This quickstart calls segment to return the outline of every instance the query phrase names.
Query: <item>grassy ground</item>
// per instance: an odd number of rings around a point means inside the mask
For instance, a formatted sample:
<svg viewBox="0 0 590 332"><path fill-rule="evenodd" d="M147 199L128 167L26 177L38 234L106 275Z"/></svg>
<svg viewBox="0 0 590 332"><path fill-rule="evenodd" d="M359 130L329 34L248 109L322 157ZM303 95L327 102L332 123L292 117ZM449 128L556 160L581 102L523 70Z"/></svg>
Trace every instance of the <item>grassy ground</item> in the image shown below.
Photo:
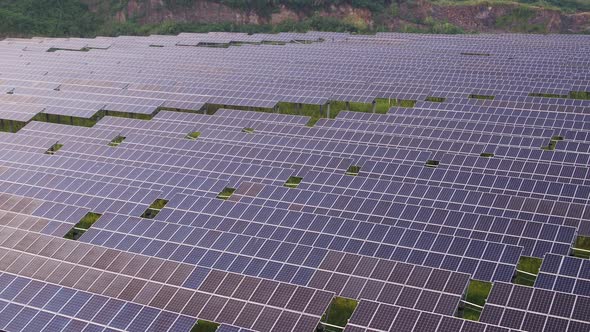
<svg viewBox="0 0 590 332"><path fill-rule="evenodd" d="M187 134L186 138L191 139L197 139L200 135L202 133L198 132L189 132L191 133Z"/></svg>
<svg viewBox="0 0 590 332"><path fill-rule="evenodd" d="M494 100L495 98L495 96L485 95L472 94L468 96L472 99L489 100Z"/></svg>
<svg viewBox="0 0 590 332"><path fill-rule="evenodd" d="M514 8L508 13L496 19L496 27L500 29L505 29L516 32L529 33L547 33L547 25L543 23L531 24L531 20L537 15L537 11L532 8L524 6L521 6Z"/></svg>
<svg viewBox="0 0 590 332"><path fill-rule="evenodd" d="M359 174L361 168L360 166L352 165L351 165L347 170L345 174L355 176Z"/></svg>
<svg viewBox="0 0 590 332"><path fill-rule="evenodd" d="M301 183L302 179L301 177L292 176L286 181L285 185L286 187L295 188Z"/></svg>
<svg viewBox="0 0 590 332"><path fill-rule="evenodd" d="M590 92L586 91L570 91L568 95L564 95L545 93L530 93L529 96L533 97L554 98L565 98L581 100L590 100Z"/></svg>
<svg viewBox="0 0 590 332"><path fill-rule="evenodd" d="M77 240L87 230L101 217L101 214L89 212L64 236L64 238L73 240Z"/></svg>
<svg viewBox="0 0 590 332"><path fill-rule="evenodd" d="M379 113L387 113L390 108L393 107L403 107L410 108L414 107L417 101L415 100L393 99L376 99L376 112Z"/></svg>
<svg viewBox="0 0 590 332"><path fill-rule="evenodd" d="M168 200L162 199L156 199L141 216L143 218L153 219L159 213L161 209L163 209L168 202Z"/></svg>
<svg viewBox="0 0 590 332"><path fill-rule="evenodd" d="M228 199L233 193L236 189L235 188L225 187L217 196L217 198L222 199Z"/></svg>
<svg viewBox="0 0 590 332"><path fill-rule="evenodd" d="M531 97L535 97L552 98L566 98L569 96L565 95L563 95L544 93L529 93L530 98Z"/></svg>
<svg viewBox="0 0 590 332"><path fill-rule="evenodd" d="M445 101L446 99L447 98L438 97L434 97L430 96L426 98L425 101L432 102L437 102L441 103Z"/></svg>
<svg viewBox="0 0 590 332"><path fill-rule="evenodd" d="M126 137L119 135L113 139L109 144L109 146L115 147L119 145L124 141Z"/></svg>
<svg viewBox="0 0 590 332"><path fill-rule="evenodd" d="M204 320L198 320L196 324L193 327L190 332L215 332L219 326L220 324Z"/></svg>
<svg viewBox="0 0 590 332"><path fill-rule="evenodd" d="M554 151L556 147L556 141L551 140L547 146L542 146L541 149L547 151Z"/></svg>
<svg viewBox="0 0 590 332"><path fill-rule="evenodd" d="M425 164L425 166L430 167L437 167L439 165L439 161L435 160L427 160Z"/></svg>
<svg viewBox="0 0 590 332"><path fill-rule="evenodd" d="M542 259L534 257L530 257L522 256L519 261L517 266L517 270L527 272L532 274L537 275L540 269L542 263ZM534 284L536 277L532 276L528 274L517 271L516 275L512 283L528 286L534 286Z"/></svg>
<svg viewBox="0 0 590 332"><path fill-rule="evenodd" d="M329 324L338 326L345 327L353 313L358 303L357 301L350 299L339 297L335 297L332 301L327 311L322 318L321 321ZM325 331L342 331L342 329L335 328L326 326Z"/></svg>
<svg viewBox="0 0 590 332"><path fill-rule="evenodd" d="M476 280L471 280L468 287L466 296L465 301L480 306L484 305L492 287L492 283ZM477 307L466 304L460 311L460 315L465 319L471 320L478 321L481 313L481 309Z"/></svg>
<svg viewBox="0 0 590 332"><path fill-rule="evenodd" d="M311 119L307 126L313 126L320 118L335 118L340 111L347 110L357 112L373 113L373 103L330 101L330 107L329 114L327 114L328 104L321 106L317 105L309 105L303 104L299 106L294 103L279 102L278 107L278 113L285 114L309 116ZM413 100L390 99L376 99L375 106L375 113L386 114L391 107L414 107L417 101Z"/></svg>
<svg viewBox="0 0 590 332"><path fill-rule="evenodd" d="M569 98L574 99L586 100L590 100L590 91L571 91L569 94Z"/></svg>
<svg viewBox="0 0 590 332"><path fill-rule="evenodd" d="M17 121L0 119L0 131L5 132L16 132L26 125L26 122Z"/></svg>
<svg viewBox="0 0 590 332"><path fill-rule="evenodd" d="M549 143L547 146L542 146L541 149L548 151L552 151L556 149L557 142L564 140L562 136L552 136Z"/></svg>
<svg viewBox="0 0 590 332"><path fill-rule="evenodd" d="M572 252L572 256L583 258L587 258L586 259L590 258L590 252L586 252L590 250L590 237L580 236L578 236L574 244L574 249ZM576 249L580 249L587 250L587 251L574 250Z"/></svg>
<svg viewBox="0 0 590 332"><path fill-rule="evenodd" d="M94 116L90 118L72 117L73 116L58 115L42 113L37 114L34 119L36 121L46 122L60 124L79 126L90 127L94 126L99 119L102 118L103 114L99 112Z"/></svg>
<svg viewBox="0 0 590 332"><path fill-rule="evenodd" d="M327 106L323 106L321 111L319 105L302 104L298 107L297 104L293 103L280 102L278 105L278 113L282 114L297 115L307 116L311 117L310 122L306 125L313 126L320 119L325 117L326 110ZM335 117L336 112L331 112L330 117ZM334 115L331 114L334 113Z"/></svg>
<svg viewBox="0 0 590 332"><path fill-rule="evenodd" d="M44 153L52 155L56 153L58 151L63 147L63 144L57 143L53 145Z"/></svg>
<svg viewBox="0 0 590 332"><path fill-rule="evenodd" d="M567 12L581 11L590 10L590 3L585 0L430 0L430 2L437 4L449 6L456 5L484 5L489 6L507 4L518 4L525 7L538 7L547 9L560 10Z"/></svg>

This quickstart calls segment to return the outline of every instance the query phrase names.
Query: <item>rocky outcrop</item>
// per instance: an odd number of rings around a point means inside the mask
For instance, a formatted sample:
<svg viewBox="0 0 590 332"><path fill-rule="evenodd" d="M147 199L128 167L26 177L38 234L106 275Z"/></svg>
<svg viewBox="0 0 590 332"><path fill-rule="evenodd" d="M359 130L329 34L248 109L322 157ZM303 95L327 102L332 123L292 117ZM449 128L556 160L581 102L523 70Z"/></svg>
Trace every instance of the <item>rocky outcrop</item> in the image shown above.
<svg viewBox="0 0 590 332"><path fill-rule="evenodd" d="M250 13L228 7L216 2L206 1L196 1L189 5L168 5L164 0L128 0L126 6L117 11L115 17L118 21L130 19L135 19L141 24L151 24L166 21L198 22L207 23L230 22L237 24L259 24L263 23L259 16L255 12Z"/></svg>

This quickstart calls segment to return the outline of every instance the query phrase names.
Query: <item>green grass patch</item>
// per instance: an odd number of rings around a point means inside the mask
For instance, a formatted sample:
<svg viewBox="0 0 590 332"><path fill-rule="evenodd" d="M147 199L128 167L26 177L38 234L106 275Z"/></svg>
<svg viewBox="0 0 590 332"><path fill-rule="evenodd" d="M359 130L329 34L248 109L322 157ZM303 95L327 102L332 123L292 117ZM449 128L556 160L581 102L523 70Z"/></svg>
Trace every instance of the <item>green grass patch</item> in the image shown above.
<svg viewBox="0 0 590 332"><path fill-rule="evenodd" d="M301 182L303 178L301 177L291 176L286 182L284 186L291 188L296 188Z"/></svg>
<svg viewBox="0 0 590 332"><path fill-rule="evenodd" d="M202 134L199 132L192 132L188 133L185 137L185 138L194 140L195 139L196 139Z"/></svg>
<svg viewBox="0 0 590 332"><path fill-rule="evenodd" d="M0 119L0 131L4 132L8 132L15 133L17 132L28 123L26 122Z"/></svg>
<svg viewBox="0 0 590 332"><path fill-rule="evenodd" d="M102 114L104 114L104 116L108 116L119 117L136 119L145 120L150 120L158 113L158 109L151 114L132 113L119 111L109 110L102 110Z"/></svg>
<svg viewBox="0 0 590 332"><path fill-rule="evenodd" d="M175 112L182 113L189 113L196 114L203 113L204 107L204 106L199 109L187 109L168 107L158 107L156 112L165 111Z"/></svg>
<svg viewBox="0 0 590 332"><path fill-rule="evenodd" d="M587 259L590 258L590 237L582 236L578 236L575 241L572 250L572 256L578 257Z"/></svg>
<svg viewBox="0 0 590 332"><path fill-rule="evenodd" d="M531 20L537 16L536 12L533 8L526 6L518 6L513 8L510 12L497 18L496 21L496 27L500 29L505 29L513 32L530 33L547 33L547 27L546 23L540 23L532 24Z"/></svg>
<svg viewBox="0 0 590 332"><path fill-rule="evenodd" d="M540 268L542 264L542 259L533 257L522 256L519 261L517 265L517 271L515 276L513 279L513 283L521 285L530 286L534 286L536 276L539 272ZM520 271L526 272L524 273Z"/></svg>
<svg viewBox="0 0 590 332"><path fill-rule="evenodd" d="M529 96L534 97L555 98L566 98L580 100L590 100L590 92L584 91L570 91L568 95L563 95L547 93L529 93L528 97Z"/></svg>
<svg viewBox="0 0 590 332"><path fill-rule="evenodd" d="M46 154L53 155L63 147L63 144L57 143L56 143L50 147L45 153Z"/></svg>
<svg viewBox="0 0 590 332"><path fill-rule="evenodd" d="M319 121L320 117L314 117L310 118L310 119L306 125L308 127L314 127L317 122Z"/></svg>
<svg viewBox="0 0 590 332"><path fill-rule="evenodd" d="M569 93L569 97L573 99L586 100L590 100L590 91L572 91Z"/></svg>
<svg viewBox="0 0 590 332"><path fill-rule="evenodd" d="M248 133L252 134L250 133L254 133L255 130L252 128L246 127L248 128L243 128L242 132Z"/></svg>
<svg viewBox="0 0 590 332"><path fill-rule="evenodd" d="M491 158L495 156L494 153L489 153L483 152L485 153L481 153L480 156L486 158Z"/></svg>
<svg viewBox="0 0 590 332"><path fill-rule="evenodd" d="M542 146L541 149L547 151L554 151L556 148L557 142L562 141L565 139L561 136L552 136L549 143L547 146Z"/></svg>
<svg viewBox="0 0 590 332"><path fill-rule="evenodd" d="M352 315L358 304L356 300L339 297L334 297L328 309L321 319L322 322L332 325L340 326L340 327L344 328ZM328 326L325 326L325 331L343 331L340 329Z"/></svg>
<svg viewBox="0 0 590 332"><path fill-rule="evenodd" d="M446 101L446 98L438 97L428 96L430 97L425 98L425 101L432 102L434 102L441 103Z"/></svg>
<svg viewBox="0 0 590 332"><path fill-rule="evenodd" d="M361 167L356 165L351 165L347 170L345 173L346 175L357 176L360 172Z"/></svg>
<svg viewBox="0 0 590 332"><path fill-rule="evenodd" d="M402 25L399 31L406 33L419 33L442 34L462 34L466 31L460 27L453 24L447 21L435 19L429 16L424 19L419 18L415 17L411 12L410 16L405 18L415 24L406 24ZM414 6L420 7L417 2L412 2Z"/></svg>
<svg viewBox="0 0 590 332"><path fill-rule="evenodd" d="M92 127L104 116L104 112L99 111L95 115L90 118L86 118L70 116L43 113L39 113L32 119L36 121L54 123L58 124L79 126L88 127Z"/></svg>
<svg viewBox="0 0 590 332"><path fill-rule="evenodd" d="M470 94L469 97L471 99L488 100L494 100L495 98L495 96L488 95Z"/></svg>
<svg viewBox="0 0 590 332"><path fill-rule="evenodd" d="M547 146L542 146L541 149L547 151L554 151L556 146L555 142L551 141Z"/></svg>
<svg viewBox="0 0 590 332"><path fill-rule="evenodd" d="M484 305L492 287L492 283L490 282L475 280L471 280L468 287L465 299L466 301L480 306Z"/></svg>
<svg viewBox="0 0 590 332"><path fill-rule="evenodd" d="M77 240L103 215L91 212L89 212L64 236L64 238L73 240Z"/></svg>
<svg viewBox="0 0 590 332"><path fill-rule="evenodd" d="M220 109L228 109L248 111L271 113L275 112L274 108L252 107L235 105L221 104L217 104L207 103L201 110L206 114L211 115L215 114L216 111ZM194 111L190 111L188 112L195 113ZM180 109L176 111L181 111Z"/></svg>
<svg viewBox="0 0 590 332"><path fill-rule="evenodd" d="M356 112L361 112L370 113L373 111L373 107L371 103L354 102L332 101L330 103L330 112L335 118L340 111L344 110ZM376 109L376 113L386 113L387 110L380 109Z"/></svg>
<svg viewBox="0 0 590 332"><path fill-rule="evenodd" d="M552 98L567 98L568 96L556 94L542 93L529 93L529 95L527 96L534 97Z"/></svg>
<svg viewBox="0 0 590 332"><path fill-rule="evenodd" d="M123 135L119 135L117 136L111 140L111 142L107 145L114 147L118 146L124 141L126 137L122 136Z"/></svg>
<svg viewBox="0 0 590 332"><path fill-rule="evenodd" d="M459 309L459 316L465 319L471 320L478 321L482 310L478 307L484 306L491 289L493 283L483 281L475 280L471 280L468 287L465 299L466 303L463 304ZM476 306L470 305L470 303L477 305Z"/></svg>
<svg viewBox="0 0 590 332"><path fill-rule="evenodd" d="M234 193L236 189L235 188L225 187L217 196L217 198L226 200L226 199L230 198L233 193Z"/></svg>
<svg viewBox="0 0 590 332"><path fill-rule="evenodd" d="M397 107L412 108L416 106L417 100L411 100L392 98L387 99L376 99L376 113L387 113L391 107Z"/></svg>
<svg viewBox="0 0 590 332"><path fill-rule="evenodd" d="M296 115L308 116L311 118L307 125L312 127L319 119L327 117L326 116L328 105L322 105L322 107L319 105L306 104L302 104L286 102L279 102L277 105L277 112L281 114ZM338 113L335 108L331 105L329 117L331 118L335 117Z"/></svg>
<svg viewBox="0 0 590 332"><path fill-rule="evenodd" d="M168 200L162 199L156 199L141 216L142 218L146 218L151 219L155 218L158 213L163 209L168 202Z"/></svg>
<svg viewBox="0 0 590 332"><path fill-rule="evenodd" d="M426 167L437 167L439 165L439 161L437 160L427 160L425 164Z"/></svg>
<svg viewBox="0 0 590 332"><path fill-rule="evenodd" d="M198 320L197 322L192 328L190 332L215 332L220 325L214 322L203 320Z"/></svg>

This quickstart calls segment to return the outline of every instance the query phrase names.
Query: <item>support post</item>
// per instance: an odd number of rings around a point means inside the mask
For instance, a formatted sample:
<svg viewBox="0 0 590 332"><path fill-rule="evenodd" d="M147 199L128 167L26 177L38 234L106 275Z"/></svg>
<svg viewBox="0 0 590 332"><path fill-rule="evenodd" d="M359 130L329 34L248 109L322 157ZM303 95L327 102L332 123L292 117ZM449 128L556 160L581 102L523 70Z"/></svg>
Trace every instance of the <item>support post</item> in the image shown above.
<svg viewBox="0 0 590 332"><path fill-rule="evenodd" d="M331 103L329 102L327 103L326 116L327 118L331 118L330 117Z"/></svg>
<svg viewBox="0 0 590 332"><path fill-rule="evenodd" d="M373 100L372 103L372 113L375 113L376 111L376 100Z"/></svg>

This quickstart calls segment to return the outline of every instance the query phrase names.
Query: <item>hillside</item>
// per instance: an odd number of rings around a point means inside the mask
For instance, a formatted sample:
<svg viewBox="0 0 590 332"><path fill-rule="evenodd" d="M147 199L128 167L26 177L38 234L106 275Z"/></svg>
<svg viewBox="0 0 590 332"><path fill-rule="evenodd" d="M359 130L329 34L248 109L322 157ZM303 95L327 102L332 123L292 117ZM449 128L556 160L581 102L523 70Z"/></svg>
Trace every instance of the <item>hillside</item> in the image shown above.
<svg viewBox="0 0 590 332"><path fill-rule="evenodd" d="M527 0L514 1L500 0L485 1L473 0L246 0L59 0L0 0L0 36L81 36L135 34L170 34L186 31L202 32L217 30L229 31L264 32L319 30L360 32L394 31L442 33L501 32L564 33L590 33L590 0L547 0L543 1Z"/></svg>

